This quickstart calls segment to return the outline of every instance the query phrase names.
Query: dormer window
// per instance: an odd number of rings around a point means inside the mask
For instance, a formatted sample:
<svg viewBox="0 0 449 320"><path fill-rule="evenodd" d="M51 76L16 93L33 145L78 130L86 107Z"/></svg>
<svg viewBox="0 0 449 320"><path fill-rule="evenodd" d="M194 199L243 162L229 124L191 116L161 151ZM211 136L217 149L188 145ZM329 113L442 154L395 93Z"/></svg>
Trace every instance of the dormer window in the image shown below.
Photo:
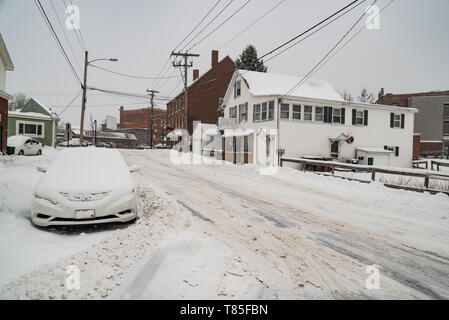
<svg viewBox="0 0 449 320"><path fill-rule="evenodd" d="M234 98L236 98L240 96L241 94L241 81L239 80L237 81L235 81L234 86Z"/></svg>

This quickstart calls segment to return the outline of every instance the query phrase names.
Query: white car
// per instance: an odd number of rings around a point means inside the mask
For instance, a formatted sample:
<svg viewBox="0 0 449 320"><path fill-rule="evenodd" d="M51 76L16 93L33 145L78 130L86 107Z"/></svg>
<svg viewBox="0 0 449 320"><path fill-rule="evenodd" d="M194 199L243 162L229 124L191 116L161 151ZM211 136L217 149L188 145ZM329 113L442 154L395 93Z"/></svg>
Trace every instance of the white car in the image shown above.
<svg viewBox="0 0 449 320"><path fill-rule="evenodd" d="M33 223L39 226L96 224L98 223L123 222L135 220L137 216L137 188L130 173L140 170L138 166L128 167L120 153L116 150L91 147L85 148L69 148L61 150L48 168L37 167L38 171L45 173L38 182L35 188L31 212Z"/></svg>
<svg viewBox="0 0 449 320"><path fill-rule="evenodd" d="M41 155L42 153L43 145L38 141L32 138L26 136L18 135L14 135L16 136L11 136L7 138L7 146L9 150L8 154L23 155Z"/></svg>

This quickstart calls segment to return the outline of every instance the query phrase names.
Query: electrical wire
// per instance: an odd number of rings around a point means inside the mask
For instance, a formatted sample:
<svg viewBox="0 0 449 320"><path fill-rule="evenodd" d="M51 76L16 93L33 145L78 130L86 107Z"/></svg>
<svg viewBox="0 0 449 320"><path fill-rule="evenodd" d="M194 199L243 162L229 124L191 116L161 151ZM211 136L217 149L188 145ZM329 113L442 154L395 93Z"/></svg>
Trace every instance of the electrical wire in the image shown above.
<svg viewBox="0 0 449 320"><path fill-rule="evenodd" d="M142 79L152 80L157 79L162 79L177 78L178 76L159 77L153 77L141 76L126 74L118 72L105 68L92 64L88 65L102 70L108 72L122 76L131 78Z"/></svg>
<svg viewBox="0 0 449 320"><path fill-rule="evenodd" d="M78 97L82 91L81 89L76 95L70 102L58 115L59 118L73 103Z"/></svg>

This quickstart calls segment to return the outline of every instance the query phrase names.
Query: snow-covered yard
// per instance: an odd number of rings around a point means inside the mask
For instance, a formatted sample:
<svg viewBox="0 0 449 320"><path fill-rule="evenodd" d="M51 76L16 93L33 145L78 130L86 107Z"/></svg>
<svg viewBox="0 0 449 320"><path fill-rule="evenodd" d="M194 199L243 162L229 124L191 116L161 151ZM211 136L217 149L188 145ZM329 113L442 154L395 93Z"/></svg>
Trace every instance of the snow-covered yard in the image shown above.
<svg viewBox="0 0 449 320"><path fill-rule="evenodd" d="M198 298L286 299L324 298L449 298L449 197L443 194L432 195L385 188L381 183L365 184L302 172L289 168L281 168L272 176L260 176L257 167L250 165L175 165L170 162L168 150L123 150L122 153L129 164L138 164L143 168L135 176L139 189L139 218L135 224L109 226L98 229L91 227L42 230L32 227L28 216L32 188L40 174L34 167L41 162L49 162L57 151L46 148L43 157L0 157L0 255L1 259L0 298L117 298L121 299ZM80 268L81 289L68 291L65 286L66 268L69 264ZM380 266L380 290L365 289L366 267L373 264Z"/></svg>

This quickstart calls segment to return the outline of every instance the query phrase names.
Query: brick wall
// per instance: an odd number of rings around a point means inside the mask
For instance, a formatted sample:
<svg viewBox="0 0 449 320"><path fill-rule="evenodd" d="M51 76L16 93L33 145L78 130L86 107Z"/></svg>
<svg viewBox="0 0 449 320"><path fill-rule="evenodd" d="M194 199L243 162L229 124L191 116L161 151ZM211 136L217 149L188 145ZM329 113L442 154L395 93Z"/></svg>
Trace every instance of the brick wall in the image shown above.
<svg viewBox="0 0 449 320"><path fill-rule="evenodd" d="M218 107L220 98L224 98L227 88L235 69L234 61L227 56L218 62L218 51L213 50L212 54L211 69L196 80L188 89L188 131L192 135L193 121L200 121L204 123L211 123L216 124L218 121ZM167 125L171 128L186 128L184 118L185 114L184 105L184 93L182 92L173 100L167 104ZM195 70L195 76L197 75Z"/></svg>
<svg viewBox="0 0 449 320"><path fill-rule="evenodd" d="M408 107L408 102L409 98L413 97L426 96L438 96L449 95L449 91L435 91L418 93L400 94L394 94L390 93L384 94L384 89L382 88L378 95L378 99L377 104L390 105L395 105L403 107Z"/></svg>
<svg viewBox="0 0 449 320"><path fill-rule="evenodd" d="M421 147L420 149L421 142L420 139L421 138L420 134L415 134L413 138L413 160L415 160L419 159Z"/></svg>
<svg viewBox="0 0 449 320"><path fill-rule="evenodd" d="M144 143L145 144L150 145L150 131L149 133L151 114L151 109L147 108L131 110L125 110L123 106L120 109L120 120L119 129L147 129L147 136L146 140L142 143L142 137L140 137L138 144ZM165 126L167 114L166 110L155 108L153 110L153 126L154 144L163 143L166 132Z"/></svg>

